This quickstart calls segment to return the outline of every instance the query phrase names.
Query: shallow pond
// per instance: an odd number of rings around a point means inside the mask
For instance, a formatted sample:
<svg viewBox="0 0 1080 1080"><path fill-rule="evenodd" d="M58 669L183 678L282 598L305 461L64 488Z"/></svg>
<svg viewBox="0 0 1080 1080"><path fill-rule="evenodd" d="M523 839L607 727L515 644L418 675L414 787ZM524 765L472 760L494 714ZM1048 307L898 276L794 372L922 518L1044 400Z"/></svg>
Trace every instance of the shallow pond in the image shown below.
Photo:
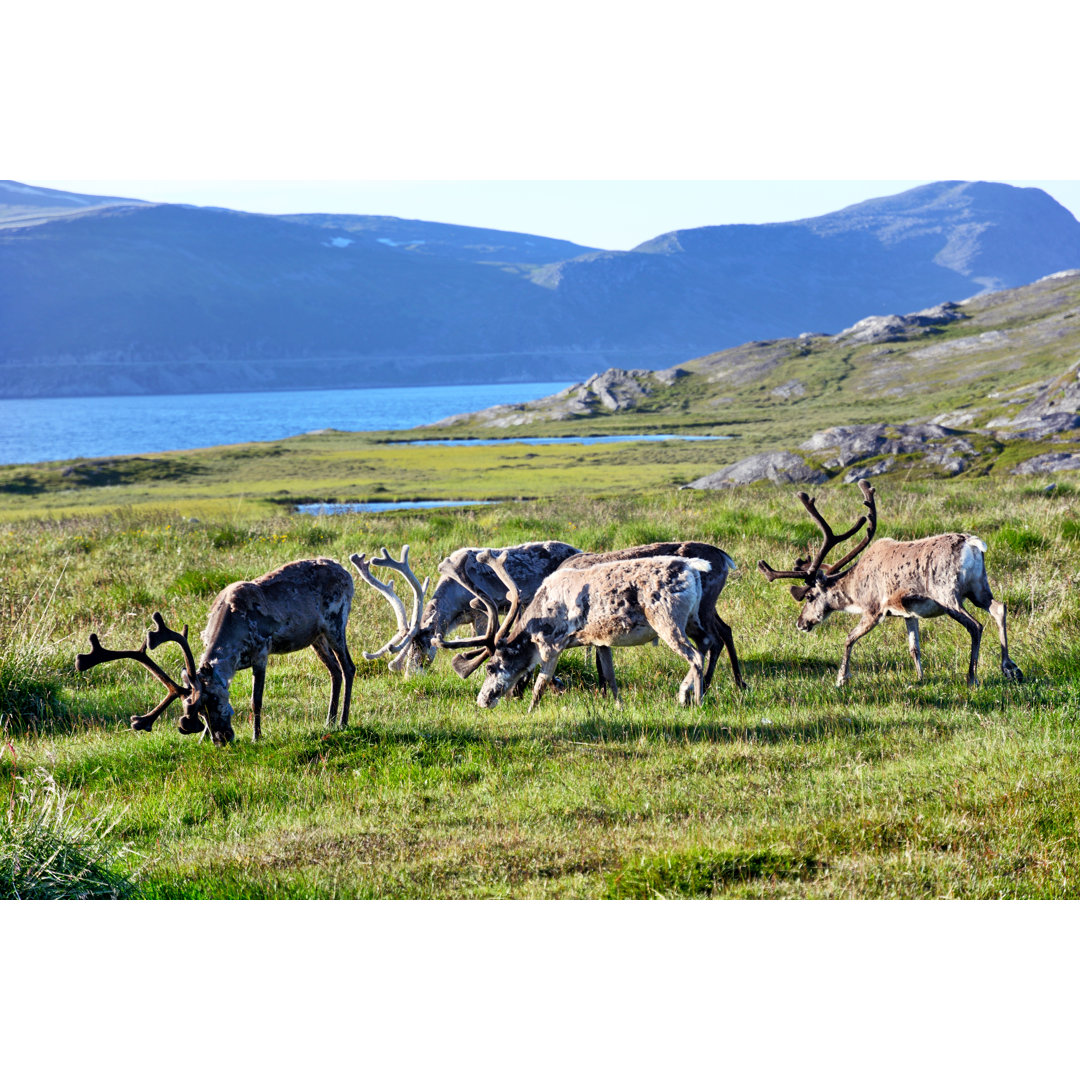
<svg viewBox="0 0 1080 1080"><path fill-rule="evenodd" d="M690 441L716 441L729 439L730 436L668 434L628 434L626 435L543 437L511 436L489 439L472 439L468 438L448 439L432 439L405 441L394 444L414 446L493 446L511 444L544 445L584 445L673 440Z"/></svg>
<svg viewBox="0 0 1080 1080"><path fill-rule="evenodd" d="M416 501L386 502L318 503L299 504L296 508L298 513L313 515L324 515L354 513L377 513L398 510L491 505L493 501L473 500L420 500Z"/></svg>

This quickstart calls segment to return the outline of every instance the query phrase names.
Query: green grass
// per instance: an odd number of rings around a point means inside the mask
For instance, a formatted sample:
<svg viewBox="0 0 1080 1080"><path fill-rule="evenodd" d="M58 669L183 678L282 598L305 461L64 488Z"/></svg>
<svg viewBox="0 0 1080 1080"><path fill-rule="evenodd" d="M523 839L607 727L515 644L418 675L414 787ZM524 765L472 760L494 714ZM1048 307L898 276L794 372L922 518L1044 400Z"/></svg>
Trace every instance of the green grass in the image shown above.
<svg viewBox="0 0 1080 1080"><path fill-rule="evenodd" d="M12 777L6 813L0 816L0 899L116 899L130 897L136 893L135 885L119 866L130 852L111 837L119 816L108 806L91 817L78 814L70 804L71 792L59 786L44 769L38 768L29 776Z"/></svg>
<svg viewBox="0 0 1080 1080"><path fill-rule="evenodd" d="M838 614L811 636L794 632L795 604L754 570L758 558L786 566L816 533L791 490L573 494L467 509L305 519L245 503L217 516L154 507L153 491L141 489L146 506L53 519L12 515L0 530L2 718L1 791L18 792L44 769L65 794L73 821L112 823L113 881L143 897L1074 897L1080 894L1080 788L1077 766L1080 640L1074 568L1080 558L1075 495L1011 477L925 481L882 477L877 484L881 534L909 538L944 528L975 532L987 542L990 584L1009 606L1011 653L1026 673L1021 687L1003 681L994 633L984 634L979 687L965 686L968 636L946 620L923 622L924 682L915 683L901 622L889 619L855 649L852 682L841 691L833 685L850 617ZM565 685L530 715L520 700L483 712L474 705L478 681L457 679L443 655L431 671L408 680L359 655L388 638L394 621L384 600L359 583L348 634L358 670L349 729L323 728L330 681L311 650L270 660L261 743L249 740L250 672L240 672L232 686L239 741L222 751L176 733L174 709L148 734L132 733L126 719L158 701L160 687L137 665L110 664L77 676L72 661L92 630L111 648L135 647L159 608L171 625L201 628L217 582L255 576L289 559L411 546L411 563L423 577L457 545L514 543L540 537L611 548L668 537L718 542L739 564L719 602L720 615L732 625L750 690L736 692L724 659L702 709L681 709L674 700L684 665L663 647L618 650L615 659L623 709L599 694L593 661L581 649L565 655L558 672ZM854 517L860 500L851 488L828 488L817 498L834 525Z"/></svg>

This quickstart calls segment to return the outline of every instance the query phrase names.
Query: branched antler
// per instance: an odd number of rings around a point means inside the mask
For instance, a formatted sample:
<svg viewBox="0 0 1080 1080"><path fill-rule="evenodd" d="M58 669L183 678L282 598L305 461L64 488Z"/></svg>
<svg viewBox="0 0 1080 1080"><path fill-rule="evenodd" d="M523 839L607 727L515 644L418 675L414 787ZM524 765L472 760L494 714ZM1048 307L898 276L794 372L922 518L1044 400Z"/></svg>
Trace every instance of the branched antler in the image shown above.
<svg viewBox="0 0 1080 1080"><path fill-rule="evenodd" d="M75 663L76 672L86 671L100 664L117 660L128 659L134 660L146 668L168 691L166 697L153 709L147 713L129 718L132 728L138 730L150 730L154 721L163 713L171 702L185 695L186 691L179 685L147 655L147 648L152 647L149 633L140 650L111 650L102 646L97 635L92 632L89 636L91 652L77 655ZM161 619L160 614L155 613L155 622Z"/></svg>
<svg viewBox="0 0 1080 1080"><path fill-rule="evenodd" d="M508 554L505 550L496 558L490 548L476 553L476 561L490 568L503 581L510 603L510 610L504 619L500 620L496 601L484 589L462 575L449 559L440 564L440 572L455 581L475 595L472 607L483 606L488 617L485 635L439 642L442 648L453 649L471 649L452 660L453 669L463 678L467 678L487 659L491 656L514 622L521 605L520 591L506 569Z"/></svg>
<svg viewBox="0 0 1080 1080"><path fill-rule="evenodd" d="M811 582L822 568L827 575L834 574L854 559L872 540L876 527L876 506L874 500L874 490L865 479L858 484L864 496L864 504L868 509L868 514L860 516L852 527L839 535L835 534L816 506L816 501L805 492L799 492L798 497L823 534L823 544L811 560L799 560L792 571L776 571L763 560L759 561L758 568L769 581L780 579L800 579ZM869 527L866 535L860 543L839 561L830 565L824 565L824 558L832 549L854 536L869 521Z"/></svg>
<svg viewBox="0 0 1080 1080"><path fill-rule="evenodd" d="M403 545L400 561L393 559L386 548L382 547L382 556L368 560L365 554L354 554L349 557L363 580L385 596L394 611L398 626L397 631L388 642L375 652L362 652L365 659L372 660L387 654L399 654L413 639L419 630L423 601L431 579L425 578L422 586L408 565L409 545ZM397 571L405 577L415 595L411 620L407 615L404 602L397 594L392 582L382 582L371 573L370 566L384 566ZM393 661L392 667L399 661Z"/></svg>
<svg viewBox="0 0 1080 1080"><path fill-rule="evenodd" d="M497 647L500 642L504 640L515 621L521 609L521 598L519 588L507 570L506 565L509 553L505 550L496 559L489 548L477 556L478 561L492 569L503 583L507 590L507 594L510 601L510 608L505 618L498 624L493 637L493 647Z"/></svg>
<svg viewBox="0 0 1080 1080"><path fill-rule="evenodd" d="M482 606L486 614L487 622L484 634L468 638L459 638L451 640L439 640L440 648L451 649L474 648L479 647L489 648L499 623L497 603L484 589L464 576L453 561L447 557L439 566L439 573L454 581L477 598L472 602L472 607ZM481 562L481 556L488 552L477 552L477 560ZM455 670L459 670L459 665L455 664Z"/></svg>
<svg viewBox="0 0 1080 1080"><path fill-rule="evenodd" d="M859 486L864 498L864 504L867 508L868 514L860 518L860 523L868 522L867 533L857 546L837 562L825 567L826 575L833 575L837 573L861 553L872 540L876 531L877 519L875 496L875 490L866 479L859 481Z"/></svg>

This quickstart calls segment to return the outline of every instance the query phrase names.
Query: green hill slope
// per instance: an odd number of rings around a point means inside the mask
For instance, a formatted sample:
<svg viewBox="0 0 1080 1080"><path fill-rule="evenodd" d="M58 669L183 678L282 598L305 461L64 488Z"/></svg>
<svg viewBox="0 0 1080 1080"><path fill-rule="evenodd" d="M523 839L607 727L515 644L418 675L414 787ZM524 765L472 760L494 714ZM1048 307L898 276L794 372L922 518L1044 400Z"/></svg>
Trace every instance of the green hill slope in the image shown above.
<svg viewBox="0 0 1080 1080"><path fill-rule="evenodd" d="M779 449L801 450L830 476L839 468L816 451L832 444L818 436L817 445L805 446L816 433L840 426L933 424L972 436L982 451L990 444L1018 459L1049 442L1068 441L1074 428L1048 431L1042 419L1062 411L1075 416L1077 404L1070 394L1080 350L1080 271L1067 271L1019 288L995 292L905 316L873 316L834 336L816 335L754 342L705 356L664 372L609 370L550 398L447 419L434 428L444 435L534 434L539 430L563 434L694 430L737 437L730 458Z"/></svg>

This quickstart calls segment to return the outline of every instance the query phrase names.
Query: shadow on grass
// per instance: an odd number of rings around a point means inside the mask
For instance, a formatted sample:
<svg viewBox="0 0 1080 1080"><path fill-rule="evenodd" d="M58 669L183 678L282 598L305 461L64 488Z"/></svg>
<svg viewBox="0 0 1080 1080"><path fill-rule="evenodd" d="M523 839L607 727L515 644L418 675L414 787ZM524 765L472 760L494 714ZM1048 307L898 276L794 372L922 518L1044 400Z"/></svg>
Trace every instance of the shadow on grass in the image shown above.
<svg viewBox="0 0 1080 1080"><path fill-rule="evenodd" d="M869 720L843 716L827 716L804 722L781 723L771 722L744 723L700 722L670 722L660 721L643 723L624 720L616 715L610 718L592 717L559 727L552 732L552 739L577 742L619 743L636 741L640 738L691 743L809 743L870 733L879 734L900 731L908 726L904 721Z"/></svg>
<svg viewBox="0 0 1080 1080"><path fill-rule="evenodd" d="M810 857L775 851L729 851L698 850L640 857L627 863L619 870L607 876L604 899L640 899L714 896L722 893L726 887L758 880L803 879L814 876L826 869L826 864Z"/></svg>

